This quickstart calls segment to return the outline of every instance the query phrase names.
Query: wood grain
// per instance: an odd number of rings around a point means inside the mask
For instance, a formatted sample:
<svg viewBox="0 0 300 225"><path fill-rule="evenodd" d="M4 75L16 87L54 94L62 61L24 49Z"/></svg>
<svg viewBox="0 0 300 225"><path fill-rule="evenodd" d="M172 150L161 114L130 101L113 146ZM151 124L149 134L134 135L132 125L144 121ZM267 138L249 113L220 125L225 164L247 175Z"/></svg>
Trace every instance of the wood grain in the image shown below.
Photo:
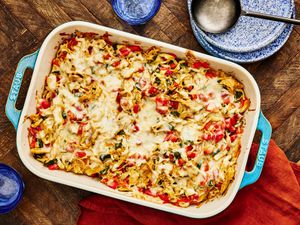
<svg viewBox="0 0 300 225"><path fill-rule="evenodd" d="M109 0L70 0L66 1L56 0L0 0L0 116L0 161L16 168L22 175L27 187L20 205L11 213L0 216L0 224L10 225L53 224L75 224L79 213L78 201L91 193L51 182L37 177L27 170L19 159L15 142L16 132L5 115L5 104L16 66L21 57L34 51L40 47L47 34L58 25L67 21L78 20L88 21L121 30L178 45L192 50L204 52L195 39L191 30L187 8L186 0L165 0L156 16L144 26L130 26L116 16L111 7ZM262 109L273 126L273 137L286 154L289 159L296 162L300 160L300 72L300 28L296 27L285 46L276 54L264 61L244 66L254 77L259 85L262 97ZM31 77L28 71L25 76L17 105L22 106ZM300 0L296 0L297 13L299 16Z"/></svg>

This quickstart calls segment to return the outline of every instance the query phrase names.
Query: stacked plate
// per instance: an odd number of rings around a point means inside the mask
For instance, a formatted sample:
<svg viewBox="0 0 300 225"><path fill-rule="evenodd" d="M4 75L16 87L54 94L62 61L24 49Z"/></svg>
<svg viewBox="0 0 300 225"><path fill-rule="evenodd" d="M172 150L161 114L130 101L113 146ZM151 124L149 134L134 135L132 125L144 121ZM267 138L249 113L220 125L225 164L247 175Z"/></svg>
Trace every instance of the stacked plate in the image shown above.
<svg viewBox="0 0 300 225"><path fill-rule="evenodd" d="M274 54L283 46L290 36L293 26L288 24L244 16L241 16L235 26L225 33L218 34L214 34L202 31L196 24L191 15L191 4L192 0L188 0L188 6L191 22L192 29L196 38L203 48L209 53L215 56L239 63L250 63L259 61L267 58ZM293 0L241 0L241 5L244 10L259 12L274 15L286 17L295 17L295 8Z"/></svg>

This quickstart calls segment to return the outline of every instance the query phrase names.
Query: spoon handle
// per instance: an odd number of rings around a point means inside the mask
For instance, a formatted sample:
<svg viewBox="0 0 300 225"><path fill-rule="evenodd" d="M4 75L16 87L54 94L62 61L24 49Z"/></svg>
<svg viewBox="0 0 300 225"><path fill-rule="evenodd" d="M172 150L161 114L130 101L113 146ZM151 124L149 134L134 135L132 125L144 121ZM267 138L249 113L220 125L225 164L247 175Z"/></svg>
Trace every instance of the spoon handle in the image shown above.
<svg viewBox="0 0 300 225"><path fill-rule="evenodd" d="M289 18L277 16L270 15L257 12L249 12L243 11L242 14L244 16L254 17L257 18L266 19L274 21L283 22L298 25L300 25L300 20Z"/></svg>

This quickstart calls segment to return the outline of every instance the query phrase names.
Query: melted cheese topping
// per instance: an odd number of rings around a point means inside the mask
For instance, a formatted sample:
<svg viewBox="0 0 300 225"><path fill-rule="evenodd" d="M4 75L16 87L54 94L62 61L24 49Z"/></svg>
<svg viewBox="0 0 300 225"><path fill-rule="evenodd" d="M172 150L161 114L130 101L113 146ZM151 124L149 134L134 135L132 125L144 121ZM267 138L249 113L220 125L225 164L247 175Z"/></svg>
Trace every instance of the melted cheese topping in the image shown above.
<svg viewBox="0 0 300 225"><path fill-rule="evenodd" d="M200 61L188 53L186 60L178 59L174 54L162 53L156 46L145 51L138 46L117 44L112 45L106 34L102 37L96 34L78 32L66 39L59 47L51 72L47 77L42 95L37 97L37 113L28 117L32 121L29 131L29 143L33 156L51 169L59 169L97 177L105 184L114 189L129 192L134 196L158 202L169 203L179 206L199 205L206 201L211 200L225 193L235 174L235 168L240 149L240 141L243 130L243 114L249 106L250 102L244 94L242 84L222 71L216 71L209 67L209 63Z"/></svg>

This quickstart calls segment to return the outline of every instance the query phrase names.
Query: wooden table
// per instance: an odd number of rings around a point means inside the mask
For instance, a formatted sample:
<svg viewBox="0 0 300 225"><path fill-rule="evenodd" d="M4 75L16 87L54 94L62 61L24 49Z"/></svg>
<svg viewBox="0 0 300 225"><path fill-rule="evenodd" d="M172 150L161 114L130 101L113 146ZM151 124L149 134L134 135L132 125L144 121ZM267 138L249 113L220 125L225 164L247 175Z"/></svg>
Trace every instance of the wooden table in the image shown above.
<svg viewBox="0 0 300 225"><path fill-rule="evenodd" d="M66 1L54 0L0 0L0 102L1 106L0 127L0 161L12 166L22 174L27 188L20 204L13 212L0 216L0 224L10 225L21 224L39 225L54 224L75 224L79 212L78 201L91 193L88 192L46 181L37 177L28 171L21 162L17 153L15 137L16 133L12 125L5 116L5 104L16 66L21 57L34 51L40 47L45 37L53 28L67 21L78 20L88 21L163 41L194 50L204 52L195 39L191 31L187 9L186 0L164 0L158 14L144 26L132 27L123 22L113 13L109 0L70 0ZM296 27L285 46L276 54L265 61L244 66L254 75L261 90L262 98L262 110L271 122L273 129L273 137L291 161L300 161L300 78L300 27ZM30 79L30 70L25 77L18 103L20 109L22 106ZM298 14L300 14L300 0L296 0Z"/></svg>

